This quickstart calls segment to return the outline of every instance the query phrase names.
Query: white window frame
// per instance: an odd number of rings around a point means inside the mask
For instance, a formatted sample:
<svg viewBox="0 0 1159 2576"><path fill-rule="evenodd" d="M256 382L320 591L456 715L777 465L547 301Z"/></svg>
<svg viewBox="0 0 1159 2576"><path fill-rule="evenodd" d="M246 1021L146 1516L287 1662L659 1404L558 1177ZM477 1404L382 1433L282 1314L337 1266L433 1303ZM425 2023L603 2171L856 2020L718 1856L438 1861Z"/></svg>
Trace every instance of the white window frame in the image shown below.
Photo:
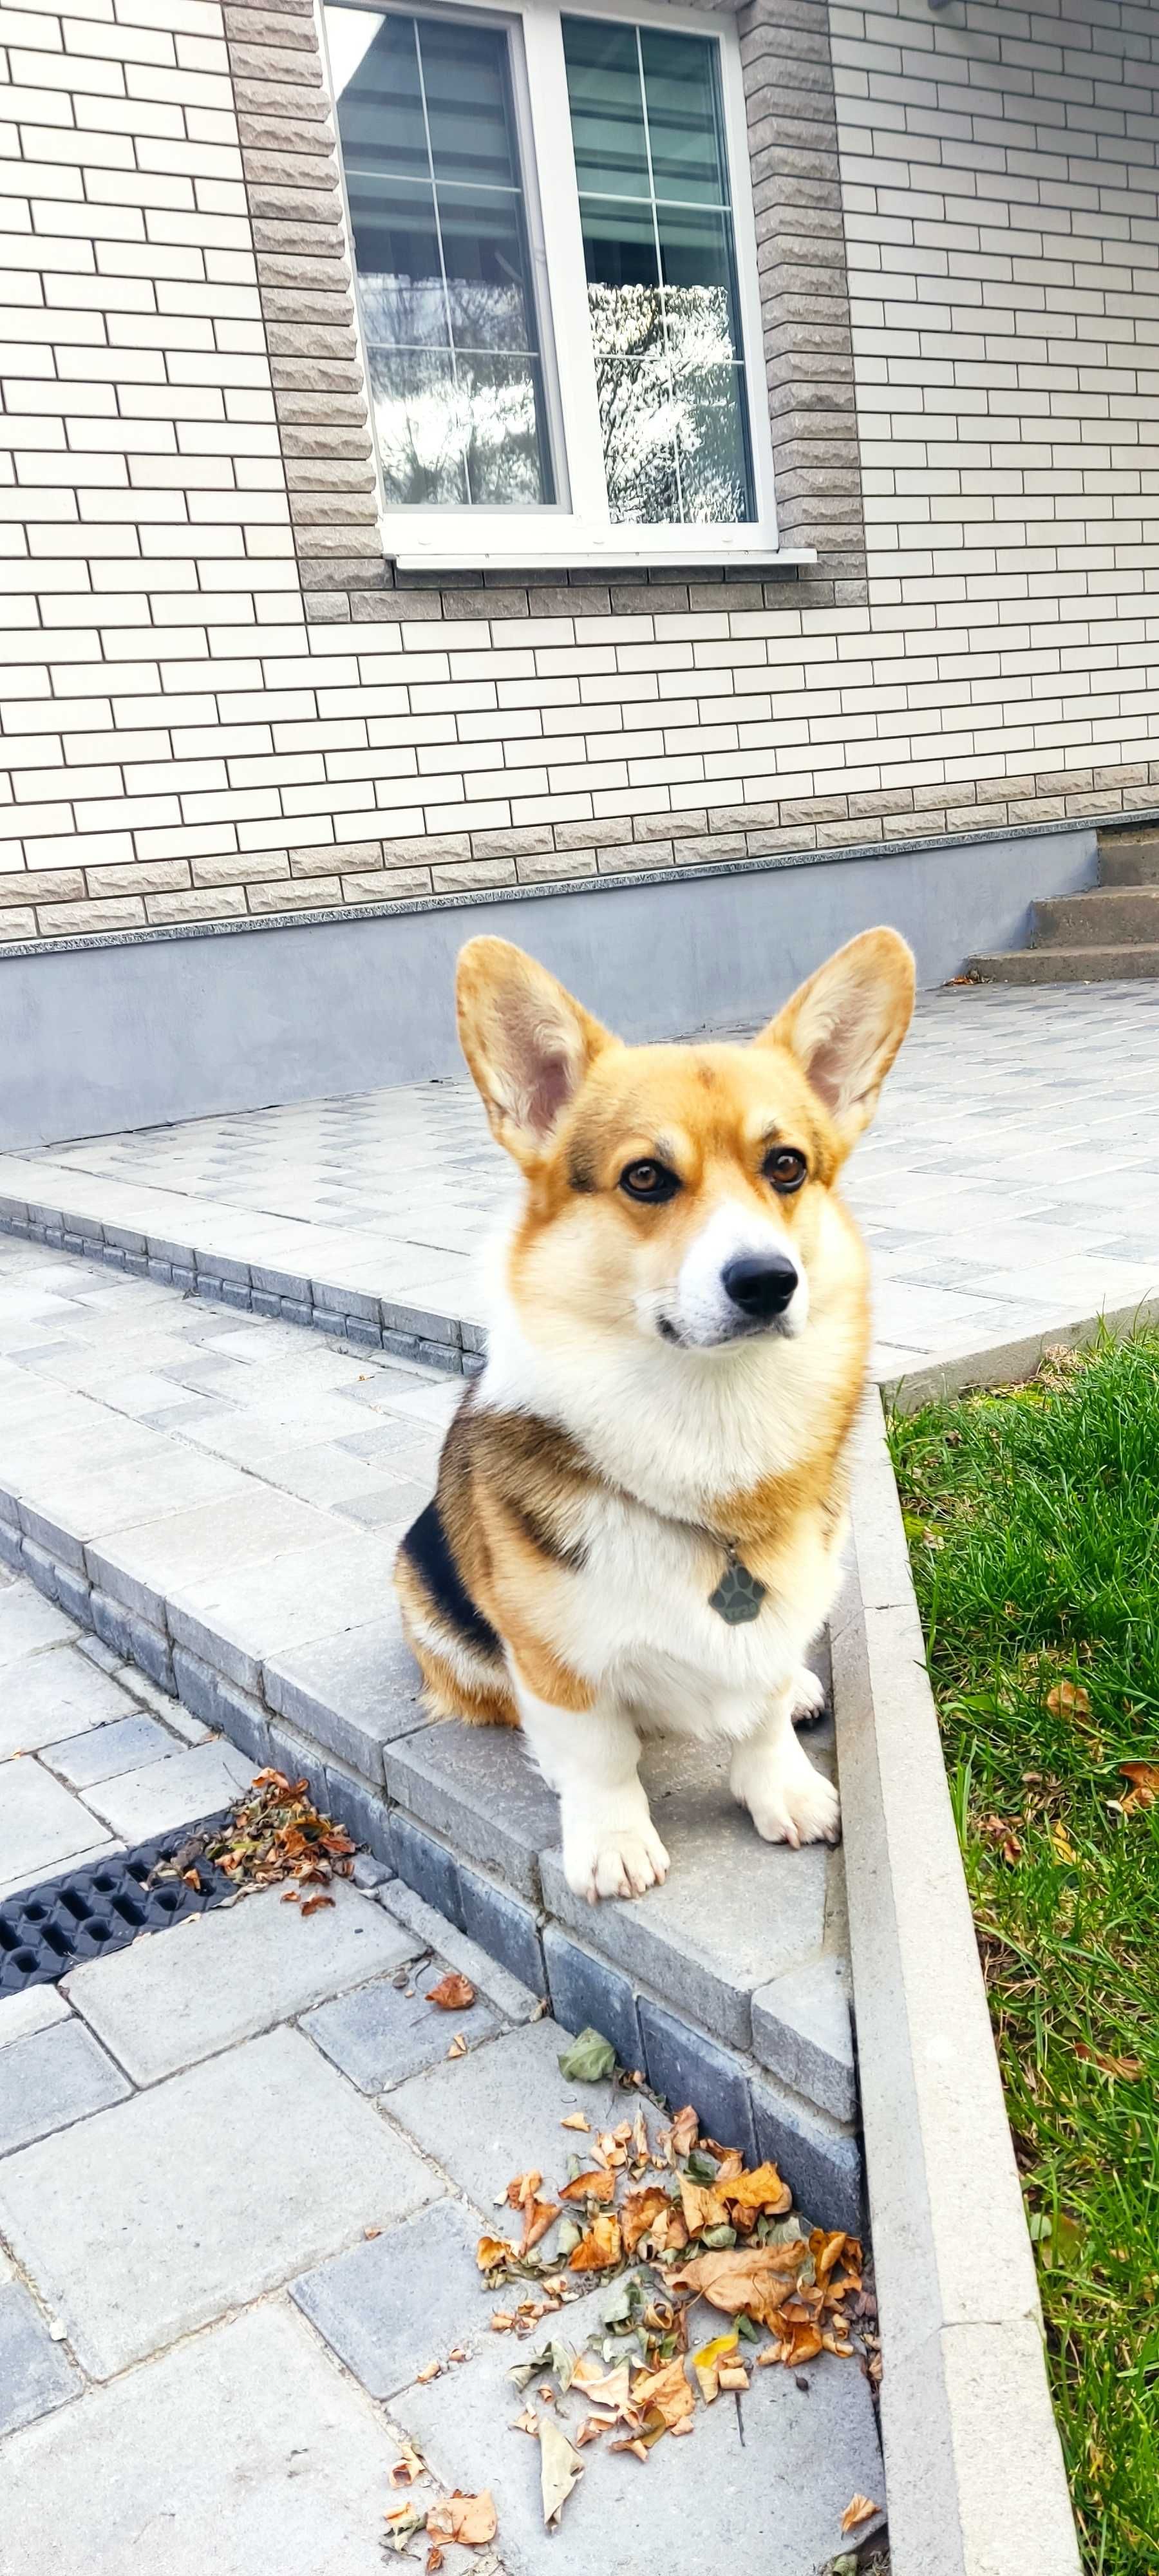
<svg viewBox="0 0 1159 2576"><path fill-rule="evenodd" d="M457 13L508 32L514 98L556 495L552 503L485 509L470 505L400 506L385 500L375 437L380 532L385 554L403 572L674 565L814 562L812 551L782 552L778 547L773 466L744 94L738 38L732 17L706 8L681 8L654 0L504 0L488 8L467 0L343 0L343 4L429 17ZM633 27L655 25L707 37L718 43L756 516L739 524L616 524L609 519L592 345L587 322L587 285L561 21L564 14L605 17ZM343 176L344 212L352 274L358 278ZM365 345L361 354L374 433ZM355 304L362 344L361 306L356 283Z"/></svg>

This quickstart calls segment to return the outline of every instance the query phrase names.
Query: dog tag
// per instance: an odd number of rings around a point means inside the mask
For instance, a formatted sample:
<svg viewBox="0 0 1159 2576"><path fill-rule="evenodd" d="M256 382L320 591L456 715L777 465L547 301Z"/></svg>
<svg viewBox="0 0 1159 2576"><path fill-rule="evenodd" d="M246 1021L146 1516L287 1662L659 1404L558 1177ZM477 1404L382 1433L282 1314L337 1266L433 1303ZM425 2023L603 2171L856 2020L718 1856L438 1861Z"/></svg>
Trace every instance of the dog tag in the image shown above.
<svg viewBox="0 0 1159 2576"><path fill-rule="evenodd" d="M709 1605L728 1624L747 1624L758 1616L768 1588L758 1579L735 1553L730 1553L721 1581L709 1598Z"/></svg>

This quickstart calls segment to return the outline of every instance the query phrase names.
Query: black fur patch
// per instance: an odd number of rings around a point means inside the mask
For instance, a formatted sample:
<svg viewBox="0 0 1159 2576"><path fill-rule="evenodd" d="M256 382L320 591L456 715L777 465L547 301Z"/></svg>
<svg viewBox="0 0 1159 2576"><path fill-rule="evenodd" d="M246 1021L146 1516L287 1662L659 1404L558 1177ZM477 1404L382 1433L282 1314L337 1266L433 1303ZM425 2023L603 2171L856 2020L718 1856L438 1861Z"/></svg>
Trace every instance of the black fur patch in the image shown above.
<svg viewBox="0 0 1159 2576"><path fill-rule="evenodd" d="M544 1518L524 1502L517 1503L509 1497L505 1497L508 1509L530 1543L540 1554L573 1570L580 1570L587 1564L587 1550L582 1542L571 1543L558 1538Z"/></svg>
<svg viewBox="0 0 1159 2576"><path fill-rule="evenodd" d="M407 1532L401 1546L440 1613L476 1651L499 1657L502 1651L499 1638L465 1588L447 1538L437 1499L433 1499Z"/></svg>

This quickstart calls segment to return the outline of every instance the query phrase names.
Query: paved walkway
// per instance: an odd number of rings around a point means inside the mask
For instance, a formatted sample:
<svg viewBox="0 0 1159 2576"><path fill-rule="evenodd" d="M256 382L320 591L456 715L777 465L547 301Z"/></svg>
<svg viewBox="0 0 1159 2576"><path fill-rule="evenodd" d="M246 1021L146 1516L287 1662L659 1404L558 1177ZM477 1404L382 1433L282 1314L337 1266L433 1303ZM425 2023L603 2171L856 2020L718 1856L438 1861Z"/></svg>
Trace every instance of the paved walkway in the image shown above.
<svg viewBox="0 0 1159 2576"><path fill-rule="evenodd" d="M499 2534L485 2554L447 2549L447 2576L602 2576L612 2562L628 2576L702 2576L705 2568L757 2563L772 2576L813 2576L841 2551L840 2518L856 2493L881 2500L881 2467L868 2385L856 2362L823 2355L802 2372L754 2369L748 2394L697 2412L694 2438L645 2463L593 2444L557 2536L542 2530L539 2447L513 2421L529 2401L542 2414L543 2362L525 2396L508 2373L554 2329L550 2321L522 2347L489 2329L492 2308L512 2308L520 2290L484 2295L474 2253L512 2176L533 2166L558 2187L575 2140L560 2123L581 2109L595 2130L615 2124L640 2096L563 2081L556 2061L565 2036L492 1964L365 1859L330 1907L305 1920L275 1886L0 2001L0 2560L13 2576L130 2576L155 2561L173 2576L379 2576L390 2562L384 2516L412 2494L424 2506L453 2489L493 2491ZM0 1881L55 1870L117 1828L134 1835L215 1807L243 1766L160 1692L150 1692L22 1580L0 1575ZM473 1976L477 2000L450 2020L425 1998L449 1965ZM600 2328L608 2293L593 2290L559 2321L573 2350ZM428 2464L415 2490L390 2484L404 2441ZM590 2403L573 2391L556 2410L573 2437ZM714 2311L696 2309L694 2346L721 2326ZM414 2535L407 2563L423 2565L427 2541Z"/></svg>
<svg viewBox="0 0 1159 2576"><path fill-rule="evenodd" d="M914 1028L886 1090L878 1122L850 1165L849 1195L872 1243L877 1283L879 1375L1045 1331L1102 1307L1113 1311L1159 1291L1159 1156L1153 1112L1159 1081L1159 988L1126 984L1044 991L965 987L920 996ZM514 1189L509 1165L491 1144L475 1093L467 1082L374 1092L75 1142L20 1159L65 1206L97 1182L117 1185L120 1214L197 1244L211 1232L243 1257L379 1290L439 1317L476 1317L475 1255ZM13 1161L0 1157L0 1188Z"/></svg>

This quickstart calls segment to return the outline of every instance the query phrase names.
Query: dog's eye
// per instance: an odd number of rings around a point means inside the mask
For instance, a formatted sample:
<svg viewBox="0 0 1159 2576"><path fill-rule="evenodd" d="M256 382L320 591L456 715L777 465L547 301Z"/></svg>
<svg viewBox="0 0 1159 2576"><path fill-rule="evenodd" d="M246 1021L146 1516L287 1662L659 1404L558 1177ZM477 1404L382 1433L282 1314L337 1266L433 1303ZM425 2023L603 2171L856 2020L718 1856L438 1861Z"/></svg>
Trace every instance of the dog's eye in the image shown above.
<svg viewBox="0 0 1159 2576"><path fill-rule="evenodd" d="M620 1176L619 1186L629 1196L640 1201L656 1203L672 1198L680 1186L677 1175L664 1165L654 1160L641 1160L628 1165Z"/></svg>
<svg viewBox="0 0 1159 2576"><path fill-rule="evenodd" d="M794 1148L777 1147L766 1157L763 1167L764 1175L774 1188L783 1194L790 1194L799 1189L807 1176L807 1164L804 1156Z"/></svg>

